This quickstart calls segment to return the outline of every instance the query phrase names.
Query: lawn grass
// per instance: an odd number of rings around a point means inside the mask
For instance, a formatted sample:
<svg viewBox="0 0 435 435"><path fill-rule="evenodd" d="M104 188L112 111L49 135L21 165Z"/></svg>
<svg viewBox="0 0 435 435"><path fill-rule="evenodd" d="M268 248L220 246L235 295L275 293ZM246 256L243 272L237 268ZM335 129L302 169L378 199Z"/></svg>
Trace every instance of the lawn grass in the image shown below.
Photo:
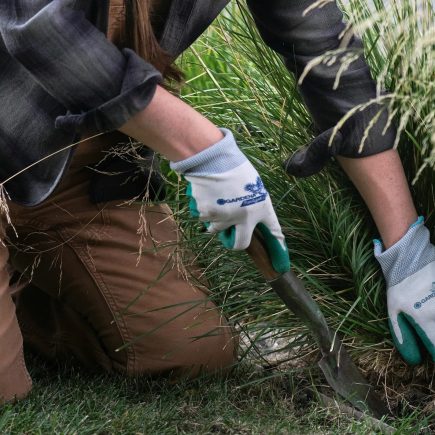
<svg viewBox="0 0 435 435"><path fill-rule="evenodd" d="M265 373L255 373L247 366L240 367L226 377L201 379L196 381L171 384L164 380L136 379L127 379L120 376L94 375L84 372L77 366L46 367L38 358L31 357L28 362L35 385L29 398L15 405L7 405L0 409L0 431L1 435L12 434L178 434L337 434L347 433L360 434L375 433L367 422L356 421L342 414L322 408L311 398L304 382L295 381L289 374L274 376L265 381ZM401 434L414 433L428 422L406 418L395 423Z"/></svg>

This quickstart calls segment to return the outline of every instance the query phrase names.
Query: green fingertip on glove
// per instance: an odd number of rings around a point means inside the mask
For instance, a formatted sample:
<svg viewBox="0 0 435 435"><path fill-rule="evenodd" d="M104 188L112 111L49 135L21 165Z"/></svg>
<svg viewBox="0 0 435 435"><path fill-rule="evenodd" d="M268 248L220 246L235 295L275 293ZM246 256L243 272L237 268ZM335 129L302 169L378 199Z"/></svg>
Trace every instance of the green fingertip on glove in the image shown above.
<svg viewBox="0 0 435 435"><path fill-rule="evenodd" d="M197 202L195 198L193 197L191 183L188 183L186 190L186 195L189 199L189 210L191 217L195 218L199 218L200 214L200 213L197 206ZM210 222L203 222L203 224L207 230L210 225Z"/></svg>
<svg viewBox="0 0 435 435"><path fill-rule="evenodd" d="M401 344L397 338L390 320L389 319L389 324L394 344L400 353L405 362L411 365L417 365L421 363L423 359L423 356L419 344L419 339L431 356L432 359L435 363L435 347L434 345L425 332L411 316L404 313L400 313L397 320L401 332L403 341Z"/></svg>
<svg viewBox="0 0 435 435"><path fill-rule="evenodd" d="M186 195L189 199L189 209L191 217L198 218L200 215L197 205L196 199L193 197L192 192L192 187L190 182L189 182L186 189Z"/></svg>
<svg viewBox="0 0 435 435"><path fill-rule="evenodd" d="M273 236L269 228L263 223L259 223L257 227L261 232L264 238L266 246L272 265L276 272L281 274L285 273L289 271L291 266L289 254L288 249L286 243L284 248L277 238Z"/></svg>
<svg viewBox="0 0 435 435"><path fill-rule="evenodd" d="M273 267L276 272L282 274L288 272L291 266L289 254L287 246L284 249L278 239L273 236L269 228L264 223L259 223L256 228L262 233L268 254ZM236 235L236 228L233 226L226 230L219 232L219 239L225 248L229 249L233 249Z"/></svg>
<svg viewBox="0 0 435 435"><path fill-rule="evenodd" d="M236 233L236 229L235 226L231 226L225 230L218 233L218 237L223 246L227 249L233 249L235 242Z"/></svg>

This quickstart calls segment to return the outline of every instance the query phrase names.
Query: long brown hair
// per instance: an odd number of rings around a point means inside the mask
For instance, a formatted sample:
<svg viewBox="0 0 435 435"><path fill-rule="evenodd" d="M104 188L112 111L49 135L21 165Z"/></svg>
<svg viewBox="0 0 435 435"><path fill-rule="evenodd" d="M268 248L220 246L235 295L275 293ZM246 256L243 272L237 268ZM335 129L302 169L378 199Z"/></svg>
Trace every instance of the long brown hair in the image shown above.
<svg viewBox="0 0 435 435"><path fill-rule="evenodd" d="M162 49L157 39L152 26L152 12L153 0L124 0L125 19L120 34L123 45L134 50L139 55L156 67L163 75L165 79L169 80L168 85L172 87L183 80L183 74L173 63L171 56Z"/></svg>

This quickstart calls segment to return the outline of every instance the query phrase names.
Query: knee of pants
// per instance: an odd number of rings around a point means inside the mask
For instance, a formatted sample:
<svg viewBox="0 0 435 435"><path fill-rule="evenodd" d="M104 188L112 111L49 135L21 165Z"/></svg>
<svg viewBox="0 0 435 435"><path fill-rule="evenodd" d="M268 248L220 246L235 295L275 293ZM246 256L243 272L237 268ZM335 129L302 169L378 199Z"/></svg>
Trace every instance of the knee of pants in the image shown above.
<svg viewBox="0 0 435 435"><path fill-rule="evenodd" d="M5 403L12 402L26 398L32 388L32 381L25 365L22 347L21 349L14 359L8 367L3 367L0 360L0 406Z"/></svg>
<svg viewBox="0 0 435 435"><path fill-rule="evenodd" d="M201 325L187 325L183 328L166 328L154 337L152 333L141 339L131 344L131 352L119 362L114 362L114 368L130 376L151 375L167 375L172 379L185 378L194 378L202 374L223 374L229 371L237 362L237 356L238 338L234 331L223 319L219 319L219 323L212 325L208 321Z"/></svg>

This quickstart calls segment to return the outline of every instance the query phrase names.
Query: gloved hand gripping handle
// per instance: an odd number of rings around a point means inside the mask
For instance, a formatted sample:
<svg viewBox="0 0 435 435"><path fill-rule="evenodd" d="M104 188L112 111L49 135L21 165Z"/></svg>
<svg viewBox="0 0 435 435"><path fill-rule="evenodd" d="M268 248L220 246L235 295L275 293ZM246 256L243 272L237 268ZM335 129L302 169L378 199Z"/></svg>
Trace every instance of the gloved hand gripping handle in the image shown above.
<svg viewBox="0 0 435 435"><path fill-rule="evenodd" d="M305 288L301 280L297 278L293 271L288 271L284 273L279 273L275 271L269 258L262 234L257 228L253 235L250 246L246 250L258 268L278 295L289 309L306 324L317 343L322 354L322 357L318 364L330 386L338 393L360 410L364 412L368 411L373 415L378 418L389 414L388 408L377 395L372 387L362 375L349 356L339 337L331 331L320 308Z"/></svg>

